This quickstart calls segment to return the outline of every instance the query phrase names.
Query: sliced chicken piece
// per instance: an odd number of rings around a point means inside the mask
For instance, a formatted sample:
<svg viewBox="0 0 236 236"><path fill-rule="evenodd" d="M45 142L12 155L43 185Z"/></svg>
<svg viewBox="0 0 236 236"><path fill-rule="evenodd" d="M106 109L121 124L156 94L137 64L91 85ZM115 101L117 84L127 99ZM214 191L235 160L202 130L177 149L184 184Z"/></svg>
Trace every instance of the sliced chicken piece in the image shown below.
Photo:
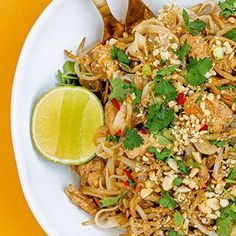
<svg viewBox="0 0 236 236"><path fill-rule="evenodd" d="M131 125L133 110L132 100L128 97L125 101L121 106L119 112L112 103L108 102L105 107L105 124L108 128L110 132L111 135L115 135L118 132L123 132L126 128L131 126Z"/></svg>
<svg viewBox="0 0 236 236"><path fill-rule="evenodd" d="M184 105L184 109L186 114L189 115L193 114L201 121L205 118L209 118L210 121L208 123L209 127L210 127L212 132L220 132L229 126L231 122L233 117L233 113L231 109L223 102L218 100L215 100L211 101L207 99L201 102L201 101L197 102L198 98L204 94L202 94L197 93L193 95L189 97L188 97ZM203 106L206 108L202 109L202 107Z"/></svg>
<svg viewBox="0 0 236 236"><path fill-rule="evenodd" d="M80 208L91 215L95 215L98 211L99 209L97 205L95 203L92 198L89 198L89 197L85 195L79 190L74 186L73 185L69 185L65 190L65 191L67 195L71 201L73 203Z"/></svg>
<svg viewBox="0 0 236 236"><path fill-rule="evenodd" d="M215 95L221 95L221 100L227 104L227 105L231 107L234 102L234 100L236 96L236 90L230 89L228 89L220 90L218 87L226 85L232 85L236 86L235 84L229 84L229 82L224 79L223 79L219 77L212 77L210 81L207 85Z"/></svg>
<svg viewBox="0 0 236 236"><path fill-rule="evenodd" d="M80 175L80 183L81 187L88 186L95 188L99 187L99 177L100 177L105 166L105 164L104 160L100 157L97 157L88 162L88 163L76 166L73 166L71 167L73 171Z"/></svg>

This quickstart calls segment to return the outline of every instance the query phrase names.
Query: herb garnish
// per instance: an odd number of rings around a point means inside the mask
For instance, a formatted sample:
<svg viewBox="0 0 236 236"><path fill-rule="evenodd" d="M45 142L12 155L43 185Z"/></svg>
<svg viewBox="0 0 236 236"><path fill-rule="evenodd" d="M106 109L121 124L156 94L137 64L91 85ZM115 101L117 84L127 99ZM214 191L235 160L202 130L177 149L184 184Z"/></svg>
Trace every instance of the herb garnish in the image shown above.
<svg viewBox="0 0 236 236"><path fill-rule="evenodd" d="M131 62L127 55L120 49L115 46L114 45L111 51L111 57L112 59L116 59L120 62L128 65Z"/></svg>
<svg viewBox="0 0 236 236"><path fill-rule="evenodd" d="M163 193L162 191L162 195L159 201L160 206L167 207L165 208L173 209L175 208L177 204L175 200L170 196L168 192L164 191Z"/></svg>
<svg viewBox="0 0 236 236"><path fill-rule="evenodd" d="M148 107L147 123L145 125L146 128L148 128L149 132L153 134L158 134L158 132L163 130L165 128L169 127L169 126L172 122L174 118L174 111L171 109L165 109L162 104L160 104L156 103Z"/></svg>
<svg viewBox="0 0 236 236"><path fill-rule="evenodd" d="M216 224L217 228L217 232L216 230L218 236L230 236L231 234L234 222L235 220L236 222L236 204L233 202L232 201L229 205L221 210L221 214L219 218L217 218Z"/></svg>
<svg viewBox="0 0 236 236"><path fill-rule="evenodd" d="M213 63L212 59L208 58L204 58L200 59L191 59L187 67L187 73L186 78L187 82L193 86L197 86L202 84L206 82L206 78L205 76L208 71L210 71L213 65Z"/></svg>
<svg viewBox="0 0 236 236"><path fill-rule="evenodd" d="M121 102L125 99L128 94L129 90L127 89L129 89L129 85L121 80L122 79L116 78L118 79L114 79L110 81L112 89L110 96L109 97L111 101L114 98L118 100L120 102Z"/></svg>
<svg viewBox="0 0 236 236"><path fill-rule="evenodd" d="M190 44L189 46L186 39L184 43L179 50L175 51L175 54L179 57L182 62L185 61L187 56L191 49L191 48Z"/></svg>
<svg viewBox="0 0 236 236"><path fill-rule="evenodd" d="M225 37L234 41L235 43L236 41L236 28L233 29L227 32L224 36Z"/></svg>
<svg viewBox="0 0 236 236"><path fill-rule="evenodd" d="M228 18L235 13L236 9L234 6L235 2L235 0L226 0L223 2L219 2L218 5L220 6L221 10L220 15L221 15L226 19Z"/></svg>
<svg viewBox="0 0 236 236"><path fill-rule="evenodd" d="M183 13L183 17L185 24L186 30L194 36L198 35L206 26L206 23L200 19L197 19L191 22L190 21L189 16L186 10L184 8Z"/></svg>
<svg viewBox="0 0 236 236"><path fill-rule="evenodd" d="M143 136L140 136L136 130L132 129L131 130L130 128L126 130L125 135L126 136L124 141L124 145L126 149L131 150L137 147L138 147L144 143L144 141L142 137Z"/></svg>

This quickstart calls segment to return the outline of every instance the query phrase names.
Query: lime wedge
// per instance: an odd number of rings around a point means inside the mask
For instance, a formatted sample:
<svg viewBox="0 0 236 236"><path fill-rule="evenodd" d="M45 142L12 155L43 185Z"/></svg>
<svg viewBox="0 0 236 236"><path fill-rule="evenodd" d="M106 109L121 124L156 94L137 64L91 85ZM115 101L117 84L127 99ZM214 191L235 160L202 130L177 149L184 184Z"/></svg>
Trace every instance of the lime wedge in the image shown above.
<svg viewBox="0 0 236 236"><path fill-rule="evenodd" d="M99 100L93 93L86 89L81 87L71 87L58 87L48 92L39 99L34 108L31 121L31 133L33 142L36 149L42 156L51 161L67 164L74 165L85 163L94 157L96 147L93 141L96 130L103 125L104 119L104 115L102 106Z"/></svg>

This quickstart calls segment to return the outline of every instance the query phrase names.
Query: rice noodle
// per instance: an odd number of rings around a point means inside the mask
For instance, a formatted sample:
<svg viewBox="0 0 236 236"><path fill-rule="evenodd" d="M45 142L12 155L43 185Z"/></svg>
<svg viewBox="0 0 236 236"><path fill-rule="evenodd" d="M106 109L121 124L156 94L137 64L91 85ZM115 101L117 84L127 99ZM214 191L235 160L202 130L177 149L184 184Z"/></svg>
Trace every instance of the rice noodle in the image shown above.
<svg viewBox="0 0 236 236"><path fill-rule="evenodd" d="M114 206L116 207L105 209L103 209L98 212L97 213L94 218L94 221L97 226L101 228L111 228L118 227L120 224L115 220L108 220L110 219L106 220L100 221L100 219L99 219L104 212L113 212L118 209L118 206Z"/></svg>
<svg viewBox="0 0 236 236"><path fill-rule="evenodd" d="M223 158L223 154L224 148L220 148L220 149L217 156L215 160L215 164L213 169L213 173L212 175L217 181L219 178L220 171L219 173L219 171L221 167L221 165Z"/></svg>
<svg viewBox="0 0 236 236"><path fill-rule="evenodd" d="M199 221L195 218L193 217L191 220L196 227L204 234L208 235L209 236L217 236L217 234L215 232L207 230L203 225L199 223Z"/></svg>
<svg viewBox="0 0 236 236"><path fill-rule="evenodd" d="M110 190L97 188L87 187L82 187L81 190L85 195L89 195L91 196L103 198L101 197L105 196L111 196L118 195L122 192L115 190Z"/></svg>
<svg viewBox="0 0 236 236"><path fill-rule="evenodd" d="M143 210L139 205L137 205L136 210L144 221L145 221L149 220L147 218L147 216Z"/></svg>

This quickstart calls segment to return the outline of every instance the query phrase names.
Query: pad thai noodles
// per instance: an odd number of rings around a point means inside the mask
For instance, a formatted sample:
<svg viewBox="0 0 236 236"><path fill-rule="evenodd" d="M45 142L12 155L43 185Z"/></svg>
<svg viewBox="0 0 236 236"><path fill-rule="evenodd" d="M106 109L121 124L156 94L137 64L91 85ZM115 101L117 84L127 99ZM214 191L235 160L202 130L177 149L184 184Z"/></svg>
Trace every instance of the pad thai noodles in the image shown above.
<svg viewBox="0 0 236 236"><path fill-rule="evenodd" d="M229 236L236 236L236 80L236 24L235 1L217 2L212 0L187 9L176 5L167 5L156 14L149 14L141 20L134 22L128 27L124 24L119 29L123 30L121 36L112 36L102 43L96 43L85 50L85 37L81 43L77 53L65 51L68 58L66 70L58 74L60 85L82 86L95 93L103 105L105 114L105 124L97 132L94 138L96 146L96 156L87 163L70 168L81 177L79 186L69 185L65 191L72 203L91 215L91 219L82 225L94 224L101 228L117 228L125 230L120 236L159 236L163 235L176 236L190 235Z"/></svg>

